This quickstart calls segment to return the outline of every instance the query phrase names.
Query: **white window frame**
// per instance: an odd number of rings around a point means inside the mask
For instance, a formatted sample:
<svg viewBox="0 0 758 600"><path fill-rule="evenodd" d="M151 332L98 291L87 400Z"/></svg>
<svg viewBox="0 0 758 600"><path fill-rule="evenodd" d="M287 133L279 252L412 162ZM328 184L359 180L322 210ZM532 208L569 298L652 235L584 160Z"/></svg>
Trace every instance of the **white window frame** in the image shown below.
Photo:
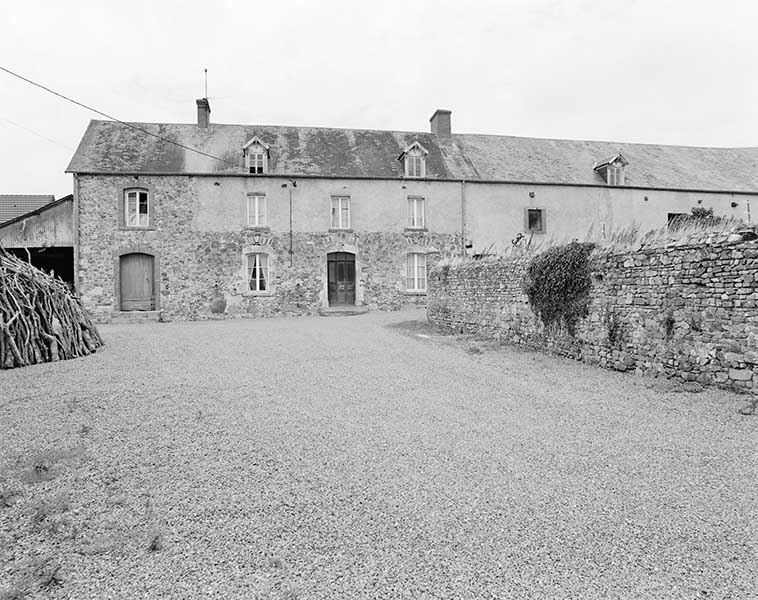
<svg viewBox="0 0 758 600"><path fill-rule="evenodd" d="M427 289L427 254L418 252L407 253L406 262L406 291L418 293L426 293Z"/></svg>
<svg viewBox="0 0 758 600"><path fill-rule="evenodd" d="M268 172L268 155L266 148L256 142L245 149L245 165L248 173L257 174L264 174ZM256 170L260 167L260 171Z"/></svg>
<svg viewBox="0 0 758 600"><path fill-rule="evenodd" d="M413 229L422 229L426 228L425 207L425 198L421 196L408 196L408 228Z"/></svg>
<svg viewBox="0 0 758 600"><path fill-rule="evenodd" d="M270 258L268 253L262 252L252 252L245 255L245 267L247 286L248 293L270 293L271 289L271 279ZM251 267L251 259L254 261Z"/></svg>
<svg viewBox="0 0 758 600"><path fill-rule="evenodd" d="M124 190L124 224L126 227L141 228L145 228L150 227L150 199L148 190L140 188L132 188ZM140 210L142 202L144 196L144 213ZM133 211L129 209L133 207Z"/></svg>
<svg viewBox="0 0 758 600"><path fill-rule="evenodd" d="M411 178L425 178L425 156L422 150L415 146L406 152L404 164L405 166L405 176Z"/></svg>
<svg viewBox="0 0 758 600"><path fill-rule="evenodd" d="M624 167L620 165L609 164L607 168L607 184L610 186L620 186L624 185Z"/></svg>
<svg viewBox="0 0 758 600"><path fill-rule="evenodd" d="M331 196L331 229L351 229L351 209L350 196ZM347 218L343 220L343 212L346 213ZM335 215L335 206L337 210Z"/></svg>
<svg viewBox="0 0 758 600"><path fill-rule="evenodd" d="M263 194L249 194L247 197L247 227L267 227L267 209L266 196Z"/></svg>

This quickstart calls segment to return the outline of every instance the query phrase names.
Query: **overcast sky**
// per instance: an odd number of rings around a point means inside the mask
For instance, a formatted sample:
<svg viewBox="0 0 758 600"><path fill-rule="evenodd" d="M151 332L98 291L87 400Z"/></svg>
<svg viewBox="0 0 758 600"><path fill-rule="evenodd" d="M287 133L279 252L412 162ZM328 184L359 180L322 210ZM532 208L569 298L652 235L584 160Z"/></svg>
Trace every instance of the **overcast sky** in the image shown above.
<svg viewBox="0 0 758 600"><path fill-rule="evenodd" d="M203 96L203 68L209 68L208 93L214 122L428 131L430 114L438 107L452 109L453 132L708 146L758 146L758 25L758 1L689 1L631 0L616 2L543 0L397 1L226 2L215 0L171 2L6 1L0 20L0 65L125 121L195 122L195 99ZM0 193L41 193L62 196L72 192L72 177L63 173L90 119L99 117L0 71Z"/></svg>

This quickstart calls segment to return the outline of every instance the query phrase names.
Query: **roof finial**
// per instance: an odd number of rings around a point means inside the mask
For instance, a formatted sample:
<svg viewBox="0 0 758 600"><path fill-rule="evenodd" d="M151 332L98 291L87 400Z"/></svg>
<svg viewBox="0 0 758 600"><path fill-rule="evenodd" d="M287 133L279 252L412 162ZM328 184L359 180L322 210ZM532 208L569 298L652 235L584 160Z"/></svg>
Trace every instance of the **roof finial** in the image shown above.
<svg viewBox="0 0 758 600"><path fill-rule="evenodd" d="M208 99L208 82L207 75L208 71L206 67L204 70L205 76L205 93L204 98Z"/></svg>

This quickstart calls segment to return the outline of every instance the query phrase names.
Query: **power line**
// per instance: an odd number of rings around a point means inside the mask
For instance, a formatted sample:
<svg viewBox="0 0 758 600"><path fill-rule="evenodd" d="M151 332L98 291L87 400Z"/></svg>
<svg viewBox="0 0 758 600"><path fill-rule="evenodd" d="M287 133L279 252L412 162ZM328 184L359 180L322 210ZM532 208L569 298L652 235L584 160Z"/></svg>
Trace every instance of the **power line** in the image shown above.
<svg viewBox="0 0 758 600"><path fill-rule="evenodd" d="M125 122L99 110L73 99L51 89L43 85L29 79L0 65L0 70L5 72L32 85L79 106L120 124L184 149L237 167L237 163L209 154L195 148L190 147L174 141L170 139L142 128L130 123Z"/></svg>
<svg viewBox="0 0 758 600"><path fill-rule="evenodd" d="M40 133L25 126L5 118L0 118L0 120L6 123L22 129L39 137L55 144L59 145L72 151L76 149L59 141L48 137Z"/></svg>

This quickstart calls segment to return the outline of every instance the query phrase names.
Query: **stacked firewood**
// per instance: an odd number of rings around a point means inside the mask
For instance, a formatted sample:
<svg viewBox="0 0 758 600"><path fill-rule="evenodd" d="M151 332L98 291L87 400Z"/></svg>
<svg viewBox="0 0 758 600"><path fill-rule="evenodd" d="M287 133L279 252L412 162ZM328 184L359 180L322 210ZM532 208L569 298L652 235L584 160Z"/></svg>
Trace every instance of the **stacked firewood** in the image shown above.
<svg viewBox="0 0 758 600"><path fill-rule="evenodd" d="M63 281L0 249L0 369L18 367L38 363L67 359L90 354L103 345L102 338L78 300Z"/></svg>

